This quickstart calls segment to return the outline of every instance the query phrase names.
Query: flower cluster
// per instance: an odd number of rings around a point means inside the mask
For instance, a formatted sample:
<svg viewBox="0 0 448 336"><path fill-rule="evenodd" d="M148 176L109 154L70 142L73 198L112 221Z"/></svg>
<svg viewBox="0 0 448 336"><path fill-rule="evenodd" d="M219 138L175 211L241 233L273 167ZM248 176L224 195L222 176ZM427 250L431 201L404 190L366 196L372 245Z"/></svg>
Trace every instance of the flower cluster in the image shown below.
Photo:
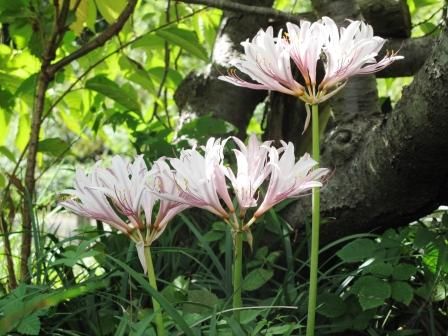
<svg viewBox="0 0 448 336"><path fill-rule="evenodd" d="M258 83L254 83L243 80L233 71L227 76L218 77L235 85L255 89L273 90L298 97L306 103L311 105L320 103L328 99L340 90L351 76L373 73L381 70L395 61L404 58L394 53L389 53L379 61L375 59L386 41L380 37L374 36L372 27L361 21L351 21L347 27L338 28L334 21L328 17L312 23L302 20L300 26L287 22L287 32L280 31L277 36L274 36L272 27L260 31L251 41L247 40L241 43L244 48L244 54L241 59L235 60L230 64ZM303 78L303 82L295 81L291 67L291 62L295 65ZM322 80L318 81L316 73L319 61L323 64L325 74Z"/></svg>
<svg viewBox="0 0 448 336"><path fill-rule="evenodd" d="M78 215L102 221L130 237L137 245L137 249L140 261L146 273L146 265L143 253L144 245L151 245L163 232L170 219L180 212L189 207L188 205L168 200L160 200L157 218L152 222L152 213L157 199L147 186L147 182L150 177L158 174L164 166L156 165L149 172L142 156L136 157L133 163L120 156L113 156L110 167L106 168L102 167L101 162L96 163L89 175L77 168L75 179L74 189L66 189L61 193L70 197L59 203ZM171 191L176 192L176 188L172 187Z"/></svg>
<svg viewBox="0 0 448 336"><path fill-rule="evenodd" d="M272 147L270 141L260 143L255 136L250 136L247 146L237 138L231 138L238 148L233 150L236 158L236 174L224 161L224 148L229 141L211 138L200 152L197 148L181 150L179 158L159 158L149 171L141 155L131 162L120 156L113 157L110 167L104 168L101 163L96 163L89 175L77 169L74 188L62 192L70 197L60 204L79 215L103 221L125 234L135 241L140 253L144 245L149 245L160 236L171 219L180 212L190 207L202 208L222 218L232 225L233 230L242 230L237 221L236 210L227 183L230 182L239 210L239 219L243 218L250 207L255 209L247 227L268 210L285 199L302 196L313 187L322 187L322 182L330 170L323 168L312 169L318 164L307 153L296 163L293 143L284 144L279 148ZM270 179L263 200L259 201L260 188L267 179ZM154 220L152 214L157 201L159 201L158 212Z"/></svg>

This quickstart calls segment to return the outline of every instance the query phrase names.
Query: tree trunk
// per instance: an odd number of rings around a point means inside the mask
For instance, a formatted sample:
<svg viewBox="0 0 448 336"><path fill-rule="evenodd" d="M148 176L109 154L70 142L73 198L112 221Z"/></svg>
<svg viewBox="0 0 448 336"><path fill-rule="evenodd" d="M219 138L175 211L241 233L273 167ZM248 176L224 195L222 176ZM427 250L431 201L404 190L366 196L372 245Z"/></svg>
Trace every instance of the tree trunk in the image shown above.
<svg viewBox="0 0 448 336"><path fill-rule="evenodd" d="M433 37L393 39L384 47L399 50L405 58L379 73L378 77L416 75L414 82L405 92L400 102L393 111L381 111L378 100L375 76L364 76L351 79L341 93L319 108L327 126L322 144L322 166L333 168L334 174L322 194L322 205L323 215L330 223L323 226L323 239L328 241L347 234L405 224L432 210L446 198L446 178L448 167L442 159L434 160L436 153L447 153L448 137L442 135L448 119L443 117L448 111L444 88L448 66L447 53L448 43L445 31L442 40L438 42L431 59L427 60L435 41ZM217 81L216 76L223 72L230 58L238 56L236 50L240 50L238 43L252 37L259 28L266 28L268 23L255 17L233 12L225 15L218 40L213 55L214 66L198 74L189 75L179 89L175 99L183 112L210 113L233 123L239 130L239 136L244 135L247 124L257 104L266 97L267 92L244 89ZM266 102L267 120L264 138L289 140L297 144L298 152L303 152L307 146L309 134L301 135L305 114L303 104L293 97L271 92ZM313 6L319 16L328 15L342 25L346 18L361 19L373 2L349 0L313 0ZM310 213L310 200L304 198L284 209L283 214L290 223L300 228ZM398 24L403 30L395 36L408 36L409 28L406 22L407 8L394 11L403 15ZM391 11L391 6L383 6L382 11ZM285 22L274 22L278 26L283 26ZM372 15L371 20L382 21Z"/></svg>
<svg viewBox="0 0 448 336"><path fill-rule="evenodd" d="M448 172L448 138L445 133L448 128L448 93L446 89L448 82L448 31L444 29L430 57L415 77L413 83L404 90L403 96L389 116L367 135L363 145L344 162L339 162L334 175L322 192L322 215L330 220L323 226L322 237L327 241L349 234L403 225L428 213L447 200ZM305 200L290 207L286 210L285 214L288 221L295 224L303 224L303 218L309 213L310 203ZM324 156L324 166L330 166L334 164L328 156Z"/></svg>

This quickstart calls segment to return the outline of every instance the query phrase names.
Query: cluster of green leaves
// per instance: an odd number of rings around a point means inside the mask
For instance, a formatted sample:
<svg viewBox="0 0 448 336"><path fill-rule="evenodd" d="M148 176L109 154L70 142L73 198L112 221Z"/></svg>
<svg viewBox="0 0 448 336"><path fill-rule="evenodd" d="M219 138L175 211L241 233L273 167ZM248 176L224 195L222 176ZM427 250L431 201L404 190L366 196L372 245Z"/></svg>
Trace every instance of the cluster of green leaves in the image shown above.
<svg viewBox="0 0 448 336"><path fill-rule="evenodd" d="M75 154L79 160L93 152L101 152L106 148L115 152L136 152L148 154L148 159L174 153L172 141L178 130L173 128L177 117L173 96L174 91L192 68L198 68L208 61L220 18L220 12L212 9L195 12L193 8L180 3L172 3L169 9L164 2L142 1L120 34L98 49L86 55L67 67L51 82L46 103L45 120L41 133L39 165L44 168L53 166L54 159ZM0 49L0 174L0 186L5 186L6 176L12 169L27 144L30 131L30 121L37 74L40 68L43 50L54 27L54 3L37 0L2 1L0 3L0 22L2 29ZM57 60L81 47L116 19L126 4L126 0L82 0L71 2L71 9L67 23L69 27L57 52ZM229 127L219 123L216 128Z"/></svg>
<svg viewBox="0 0 448 336"><path fill-rule="evenodd" d="M447 327L443 322L443 312L438 321L435 317L427 314L431 311L441 313L438 309L439 304L448 296L447 282L448 278L448 213L444 212L440 218L433 217L429 223L421 222L399 230L390 229L376 238L360 238L351 242L338 251L337 255L342 261L339 269L345 276L336 281L321 295L319 313L331 320L331 329L335 332L348 329L361 330L371 329L371 335L383 334L386 329L389 335L417 335L422 334L434 335Z"/></svg>
<svg viewBox="0 0 448 336"><path fill-rule="evenodd" d="M224 222L214 222L211 215L198 217L192 213L181 216L170 225L160 239L159 246L153 248L162 290L160 294L153 292L142 272L133 244L123 235L104 232L100 226L95 230L88 226L84 227L77 236L61 240L50 234L41 235L33 271L36 285L22 285L0 301L0 334L14 331L27 335L156 335L152 323L154 316L148 297L153 296L160 300L167 329L171 332L178 330L188 335L295 335L303 333L306 314L308 261L302 259L307 249L307 240L295 241L293 230L271 210L253 229L254 242L253 250L245 249L243 292L245 304L240 324L233 319L231 306L232 288L232 236ZM348 330L364 331L371 335L417 335L423 333L433 336L445 328L446 315L441 308L447 295L448 265L448 213L444 211L398 231L391 229L380 236L362 235L345 238L322 248L322 256L338 251L322 265L319 287L319 333L324 334L346 334Z"/></svg>

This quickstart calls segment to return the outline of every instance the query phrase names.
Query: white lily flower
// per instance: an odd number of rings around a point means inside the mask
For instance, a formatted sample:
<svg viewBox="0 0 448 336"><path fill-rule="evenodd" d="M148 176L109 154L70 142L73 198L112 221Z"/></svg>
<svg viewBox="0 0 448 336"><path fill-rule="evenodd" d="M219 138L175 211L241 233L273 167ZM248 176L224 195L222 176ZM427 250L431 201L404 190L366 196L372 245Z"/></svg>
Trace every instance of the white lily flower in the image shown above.
<svg viewBox="0 0 448 336"><path fill-rule="evenodd" d="M237 161L237 172L236 176L230 168L226 168L226 175L231 182L239 204L242 211L244 212L247 208L257 206L257 198L255 195L261 185L270 174L270 166L267 165L267 157L269 152L271 141L260 143L255 135L251 135L249 138L247 147L239 138L233 137L234 142L238 145L239 149L235 149L234 151Z"/></svg>
<svg viewBox="0 0 448 336"><path fill-rule="evenodd" d="M179 158L168 159L174 170L171 172L164 170L161 179L165 183L169 183L176 185L177 189L176 193L153 189L152 191L162 199L168 200L207 210L223 218L228 218L230 214L221 206L220 197L224 202L232 213L234 209L225 183L223 162L223 149L225 142L221 144L219 139L210 138L207 143L204 149L204 156L195 149L182 150Z"/></svg>
<svg viewBox="0 0 448 336"><path fill-rule="evenodd" d="M297 198L303 196L313 188L322 186L322 182L331 170L324 168L313 169L318 163L310 157L308 153L304 154L296 163L294 153L294 146L291 142L284 146L284 151L279 159L279 150L271 148L269 155L270 160L269 163L272 169L269 183L265 197L259 208L255 212L253 217L258 218L275 205L288 198Z"/></svg>
<svg viewBox="0 0 448 336"><path fill-rule="evenodd" d="M226 81L235 85L253 89L272 90L282 92L286 94L300 96L304 91L304 87L293 78L291 67L290 56L288 50L288 44L282 36L282 31L280 31L277 37L274 37L272 27L268 27L265 32L262 28L251 41L247 40L241 44L244 48L244 54L242 59L233 60L231 64L254 80L260 84L248 82L240 78L234 72L227 76L220 76L219 79Z"/></svg>
<svg viewBox="0 0 448 336"><path fill-rule="evenodd" d="M230 64L250 77L255 83L242 80L232 69L229 76L222 76L218 78L238 86L256 89L272 90L295 96L310 105L318 104L330 98L342 89L350 77L357 75L370 74L381 70L397 60L404 59L393 52L388 54L379 61L375 59L386 41L380 37L374 36L372 26L360 21L353 21L345 28L338 28L335 22L329 17L324 17L316 22L301 21L300 25L287 23L287 33L284 38L282 30L274 37L272 27L268 27L266 31L260 30L251 42L247 41L243 42L244 52L240 59L231 60ZM303 77L304 83L297 82L292 75L291 60ZM323 62L325 73L323 80L319 82L316 77L317 64ZM309 114L304 128L308 127Z"/></svg>

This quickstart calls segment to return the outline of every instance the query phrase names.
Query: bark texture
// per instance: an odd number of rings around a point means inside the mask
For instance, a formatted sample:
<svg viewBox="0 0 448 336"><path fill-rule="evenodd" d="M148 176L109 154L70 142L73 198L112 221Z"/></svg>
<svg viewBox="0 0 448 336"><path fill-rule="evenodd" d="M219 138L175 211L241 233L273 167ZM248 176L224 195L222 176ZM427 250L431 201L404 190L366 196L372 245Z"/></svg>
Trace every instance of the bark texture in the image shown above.
<svg viewBox="0 0 448 336"><path fill-rule="evenodd" d="M356 232L365 232L376 229L403 225L428 213L447 200L448 161L444 158L448 156L448 138L445 133L448 126L448 93L446 89L448 82L448 33L445 28L436 44L432 54L409 87L405 89L402 98L390 115L368 135L362 147L357 150L350 159L337 166L335 174L322 193L322 206L323 216L330 220L323 227L322 235L325 241ZM303 223L303 216L309 212L309 205L302 202L289 208L286 217L292 223ZM324 155L324 165L332 165L329 157Z"/></svg>
<svg viewBox="0 0 448 336"><path fill-rule="evenodd" d="M405 224L432 210L444 199L443 192L447 185L448 164L443 164L442 160L435 160L435 153L447 154L448 137L443 137L443 128L447 126L447 118L442 118L447 112L446 85L448 66L448 40L445 31L441 41L436 44L434 36L416 39L404 38L392 38L384 49L399 50L406 60L394 64L377 75L381 77L417 75L412 85L404 93L402 100L393 111L381 111L378 100L375 76L365 76L352 78L341 93L319 108L327 126L322 142L322 166L334 168L334 174L329 184L323 191L322 213L329 223L323 227L323 239L327 241L348 234ZM254 35L259 27L266 28L268 22L249 16L232 12L225 15L213 56L214 65L199 74L191 74L177 91L176 100L183 112L210 113L231 122L238 127L242 136L256 105L267 97L265 110L267 123L264 138L281 139L295 142L299 152L303 152L309 141L309 134L301 135L305 114L304 105L294 98L277 93L249 90L222 83L216 79L231 57L237 56L240 42ZM346 18L361 19L368 10L401 13L402 32L409 29L406 21L407 7L398 9L392 6L369 7L374 2L349 0L312 0L317 16L328 15L340 24L344 23ZM290 223L300 228L310 213L310 201L306 197L300 202L291 205L282 213ZM383 21L384 15L370 16L370 22ZM284 26L284 22L269 22L275 26ZM388 33L405 37L409 33ZM434 54L428 58L435 44ZM402 5L405 1L394 1Z"/></svg>
<svg viewBox="0 0 448 336"><path fill-rule="evenodd" d="M210 114L216 117L229 121L239 129L239 136L244 136L249 121L255 108L266 96L268 92L247 89L236 87L217 79L220 75L227 73L227 67L231 59L236 57L242 50L240 43L250 37L254 36L260 28L268 26L267 18L254 15L246 15L234 12L225 12L212 55L212 64L207 66L200 71L190 73L176 91L175 100L181 112L202 115ZM259 6L272 6L272 0L263 0L252 2L246 0L237 2L244 4L249 3Z"/></svg>
<svg viewBox="0 0 448 336"><path fill-rule="evenodd" d="M376 34L385 37L407 38L411 36L411 18L409 9L406 0L384 0L380 1L376 0L358 0L359 5L361 8L363 17L372 25Z"/></svg>
<svg viewBox="0 0 448 336"><path fill-rule="evenodd" d="M394 77L413 76L422 66L430 54L436 40L435 36L430 35L418 38L392 39L387 41L380 55L378 56L383 57L387 51L399 51L400 55L402 55L406 58L395 63L375 75L380 78Z"/></svg>

